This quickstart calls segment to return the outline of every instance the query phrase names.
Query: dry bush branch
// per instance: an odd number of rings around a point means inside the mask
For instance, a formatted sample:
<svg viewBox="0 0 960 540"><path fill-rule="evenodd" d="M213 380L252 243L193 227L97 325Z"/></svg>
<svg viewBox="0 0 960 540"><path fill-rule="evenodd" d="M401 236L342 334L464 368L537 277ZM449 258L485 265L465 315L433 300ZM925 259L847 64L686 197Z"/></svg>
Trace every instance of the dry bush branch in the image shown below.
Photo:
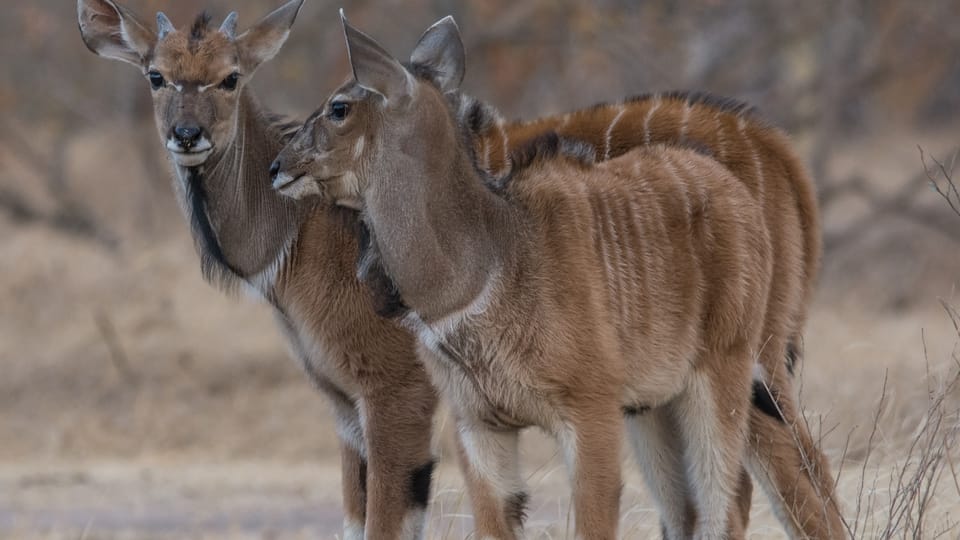
<svg viewBox="0 0 960 540"><path fill-rule="evenodd" d="M920 192L916 187L921 183L926 183L930 181L925 171L918 173L893 194L888 196L879 195L862 176L852 176L845 181L835 183L825 190L821 198L824 208L844 195L851 194L859 196L870 205L871 211L839 231L827 232L824 237L825 250L829 252L860 239L881 220L892 216L900 218L936 232L960 244L960 230L952 219L946 216L916 208L914 203Z"/></svg>
<svg viewBox="0 0 960 540"><path fill-rule="evenodd" d="M960 436L960 408L950 399L960 385L960 362L957 371L945 381L937 381L929 369L929 361L924 337L924 359L927 364L927 382L934 383L928 390L927 407L904 455L890 474L885 491L890 495L885 505L880 506L877 488L883 470L879 464L870 464L877 443L875 436L887 396L886 377L878 406L873 428L867 443L867 453L861 468L856 512L851 529L851 538L934 538L957 533L958 523L946 515L936 515L932 506L938 495L940 485L945 475L952 479L954 488L960 496L960 483L951 453ZM956 330L958 343L960 343L960 319L956 310L944 302L944 307ZM872 488L865 495L864 488L873 469Z"/></svg>
<svg viewBox="0 0 960 540"><path fill-rule="evenodd" d="M958 157L960 154L960 150L954 153L949 161L951 165L947 166L931 155L930 159L936 166L935 170L931 171L926 161L926 157L923 148L918 146L921 162L924 168L924 173L934 191L945 200L954 213L960 216L960 191L953 179L952 173ZM945 185L941 187L938 177L942 177Z"/></svg>

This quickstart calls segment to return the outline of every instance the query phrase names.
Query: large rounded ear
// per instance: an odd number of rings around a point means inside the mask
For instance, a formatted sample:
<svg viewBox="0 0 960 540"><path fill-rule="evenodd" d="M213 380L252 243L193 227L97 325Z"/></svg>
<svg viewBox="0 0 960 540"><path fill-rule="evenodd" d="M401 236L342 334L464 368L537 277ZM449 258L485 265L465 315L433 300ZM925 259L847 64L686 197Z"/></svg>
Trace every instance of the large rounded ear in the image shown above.
<svg viewBox="0 0 960 540"><path fill-rule="evenodd" d="M142 67L157 41L156 34L145 25L141 23L131 11L110 0L78 0L78 18L81 35L86 46L93 52L103 57L118 60Z"/></svg>
<svg viewBox="0 0 960 540"><path fill-rule="evenodd" d="M236 39L241 58L241 67L246 75L250 75L264 62L274 57L285 42L292 26L305 0L291 0L259 21ZM228 31L230 25L235 25L235 17L231 22L232 14L224 23ZM223 26L220 31L225 31Z"/></svg>
<svg viewBox="0 0 960 540"><path fill-rule="evenodd" d="M465 54L463 44L458 27L452 16L447 16L437 22L425 31L413 51L410 60L411 64L418 64L428 67L433 74L436 82L444 93L458 90L464 77L465 69Z"/></svg>
<svg viewBox="0 0 960 540"><path fill-rule="evenodd" d="M381 46L372 38L350 25L341 9L340 14L348 50L349 58L355 79L360 85L385 97L389 100L410 95L413 88L413 83L411 74Z"/></svg>

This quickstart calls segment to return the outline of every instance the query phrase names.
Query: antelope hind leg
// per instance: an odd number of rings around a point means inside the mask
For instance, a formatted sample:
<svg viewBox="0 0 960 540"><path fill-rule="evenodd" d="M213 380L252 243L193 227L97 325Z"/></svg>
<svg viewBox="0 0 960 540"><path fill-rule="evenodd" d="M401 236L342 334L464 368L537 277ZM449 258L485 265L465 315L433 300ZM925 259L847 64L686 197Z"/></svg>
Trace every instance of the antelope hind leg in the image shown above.
<svg viewBox="0 0 960 540"><path fill-rule="evenodd" d="M527 494L519 471L519 430L496 431L474 423L458 421L458 455L471 501L475 527L475 538L506 540L523 539L523 522L525 517Z"/></svg>
<svg viewBox="0 0 960 540"><path fill-rule="evenodd" d="M677 540L689 538L692 533L695 517L693 504L689 493L682 454L683 446L668 406L663 406L637 414L627 414L625 418L632 447L646 484L659 510L664 540Z"/></svg>
<svg viewBox="0 0 960 540"><path fill-rule="evenodd" d="M692 538L700 540L713 539L735 540L744 537L744 531L728 518L736 516L739 512L735 494L741 482L745 453L750 405L750 369L753 357L742 347L722 353L723 357L709 359L710 363L693 372L687 387L675 400L677 416L685 447L684 454L696 512L696 520Z"/></svg>
<svg viewBox="0 0 960 540"><path fill-rule="evenodd" d="M846 529L835 498L834 481L827 460L811 437L794 396L793 377L785 367L782 356L762 363L768 370L774 365L773 373L764 373L767 382L754 382L754 393L767 392L764 407L751 407L748 464L755 479L760 483L781 523L786 529L791 538L805 538L826 540L847 538Z"/></svg>

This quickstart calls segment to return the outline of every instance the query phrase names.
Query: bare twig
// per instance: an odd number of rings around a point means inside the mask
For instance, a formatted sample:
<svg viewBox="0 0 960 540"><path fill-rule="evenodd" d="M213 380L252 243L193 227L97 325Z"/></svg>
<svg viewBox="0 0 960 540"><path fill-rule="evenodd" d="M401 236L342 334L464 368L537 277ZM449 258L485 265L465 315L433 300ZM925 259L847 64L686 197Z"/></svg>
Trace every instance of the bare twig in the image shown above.
<svg viewBox="0 0 960 540"><path fill-rule="evenodd" d="M135 385L137 382L137 376L131 368L126 354L118 339L112 320L107 313L97 310L94 314L94 320L99 331L109 352L109 357L113 366L117 371L122 381L128 384Z"/></svg>
<svg viewBox="0 0 960 540"><path fill-rule="evenodd" d="M921 162L924 168L924 172L931 186L937 194L941 196L955 213L960 217L960 190L954 182L952 176L953 169L956 163L960 150L954 153L950 161L950 167L946 166L934 157L930 156L931 161L936 165L936 169L932 171L928 166L923 148L918 145ZM941 187L938 176L943 178L944 186Z"/></svg>

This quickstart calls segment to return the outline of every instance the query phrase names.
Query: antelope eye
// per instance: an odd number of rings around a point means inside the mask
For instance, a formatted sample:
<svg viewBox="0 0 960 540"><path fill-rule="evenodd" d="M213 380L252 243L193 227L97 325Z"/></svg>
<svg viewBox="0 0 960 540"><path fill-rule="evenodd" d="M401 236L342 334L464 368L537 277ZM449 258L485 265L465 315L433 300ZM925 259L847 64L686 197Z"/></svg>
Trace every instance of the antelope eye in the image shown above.
<svg viewBox="0 0 960 540"><path fill-rule="evenodd" d="M349 113L350 107L350 103L339 101L331 103L330 108L329 117L333 120L338 121L342 121L346 118Z"/></svg>
<svg viewBox="0 0 960 540"><path fill-rule="evenodd" d="M150 70L147 75L152 88L156 91L165 85L165 81L163 77L159 72L155 70Z"/></svg>
<svg viewBox="0 0 960 540"><path fill-rule="evenodd" d="M225 90L232 91L236 89L238 82L239 78L239 74L236 72L234 72L229 75L221 82L220 87Z"/></svg>

